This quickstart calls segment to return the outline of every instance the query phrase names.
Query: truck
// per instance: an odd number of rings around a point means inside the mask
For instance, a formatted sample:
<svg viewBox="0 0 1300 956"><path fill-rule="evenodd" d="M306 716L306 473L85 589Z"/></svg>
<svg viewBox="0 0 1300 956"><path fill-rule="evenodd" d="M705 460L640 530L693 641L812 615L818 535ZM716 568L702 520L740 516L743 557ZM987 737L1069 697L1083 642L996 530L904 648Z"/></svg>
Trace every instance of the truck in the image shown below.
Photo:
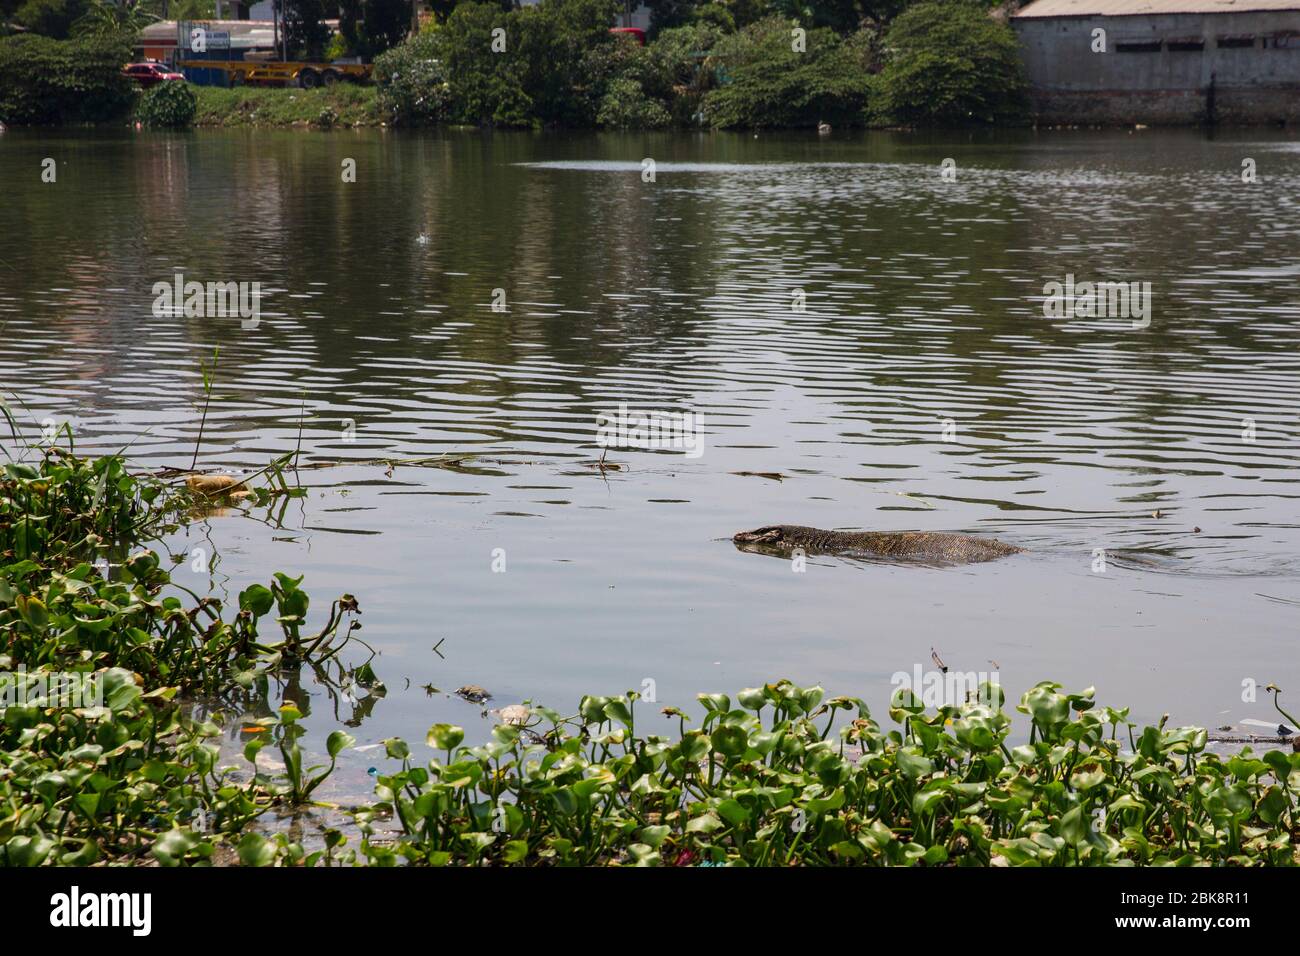
<svg viewBox="0 0 1300 956"><path fill-rule="evenodd" d="M231 86L250 85L294 85L306 89L332 85L341 81L362 82L368 81L373 65L350 62L321 62L254 60L179 60L177 66L188 69L220 70L227 74Z"/></svg>

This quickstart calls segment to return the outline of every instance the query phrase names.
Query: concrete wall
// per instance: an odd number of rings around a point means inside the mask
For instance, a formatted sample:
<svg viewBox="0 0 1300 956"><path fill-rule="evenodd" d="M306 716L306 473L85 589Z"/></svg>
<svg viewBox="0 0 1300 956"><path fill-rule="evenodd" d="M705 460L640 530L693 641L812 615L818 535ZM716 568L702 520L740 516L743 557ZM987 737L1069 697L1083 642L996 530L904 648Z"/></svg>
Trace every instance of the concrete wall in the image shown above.
<svg viewBox="0 0 1300 956"><path fill-rule="evenodd" d="M1300 11L1106 17L1012 18L1018 36L1038 122L1054 124L1183 124L1209 121L1228 123L1300 122ZM1202 50L1173 49L1170 42L1204 40ZM1223 45L1224 41L1254 36L1253 47L1237 48ZM1094 29L1105 29L1105 52L1094 52ZM1125 50L1133 44L1161 44L1156 52Z"/></svg>

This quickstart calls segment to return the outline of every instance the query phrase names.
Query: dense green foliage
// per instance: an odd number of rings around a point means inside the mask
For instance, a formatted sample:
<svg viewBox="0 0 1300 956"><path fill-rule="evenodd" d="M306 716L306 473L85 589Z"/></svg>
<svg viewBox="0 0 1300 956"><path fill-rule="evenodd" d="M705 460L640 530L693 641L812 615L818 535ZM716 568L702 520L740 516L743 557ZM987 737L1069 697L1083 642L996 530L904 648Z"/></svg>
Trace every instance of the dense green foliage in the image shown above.
<svg viewBox="0 0 1300 956"><path fill-rule="evenodd" d="M873 82L872 113L881 120L907 124L945 126L1013 122L1023 118L1026 110L1025 87L1016 37L1009 26L991 19L980 5L960 0L956 2L926 2L909 8L892 23L884 43L887 53L884 68Z"/></svg>
<svg viewBox="0 0 1300 956"><path fill-rule="evenodd" d="M93 35L108 36L123 34L133 39L146 26L159 19L144 10L137 4L117 3L110 0L89 0L85 13L72 24L72 35L81 36Z"/></svg>
<svg viewBox="0 0 1300 956"><path fill-rule="evenodd" d="M331 38L321 0L286 0L286 34L291 56L314 59L353 54L374 58L380 117L402 126L453 124L506 127L645 129L700 126L743 129L865 125L948 125L1019 122L1027 105L1015 38L1009 27L987 16L988 0L927 0L734 0L711 3L664 0L652 4L652 42L646 47L608 30L622 8L616 0L546 0L518 9L509 1L448 0L433 7L437 24L406 40L410 7L401 0L343 0L339 34ZM138 28L141 8L120 8L100 0L26 0L76 12L65 28L51 21L50 32L83 34L70 45L0 46L0 112L0 119L16 123L114 119L126 111L130 90L109 69L107 59L84 55L92 32L107 46L127 19ZM330 108L300 118L293 93L282 92L283 108L239 106L221 122L356 123L378 120ZM893 19L882 43L882 23Z"/></svg>
<svg viewBox="0 0 1300 956"><path fill-rule="evenodd" d="M339 4L339 31L349 54L362 57L368 60L400 43L406 36L410 28L410 15L411 5L409 0L342 0Z"/></svg>
<svg viewBox="0 0 1300 956"><path fill-rule="evenodd" d="M157 84L144 92L137 106L137 117L147 126L158 128L186 128L193 123L197 110L197 96L187 82L169 81Z"/></svg>
<svg viewBox="0 0 1300 956"><path fill-rule="evenodd" d="M781 682L728 695L700 694L704 715L699 729L687 730L687 716L672 707L662 713L678 719L673 738L644 732L636 694L584 698L572 717L536 706L526 725L501 725L485 746L464 746L462 728L436 724L426 742L439 756L421 763L401 740L387 741L389 756L403 760L400 772L380 776L376 811L392 811L402 830L398 842L362 843L371 862L585 865L903 865L1056 866L1230 864L1300 865L1294 834L1300 823L1300 755L1275 751L1222 758L1206 751L1207 734L1200 728L1134 727L1125 711L1095 705L1093 691L1064 695L1057 684L1041 683L1023 695L1018 710L1032 720L1029 742L1009 747L1010 720L999 687L985 684L977 701L927 712L908 690L897 693L889 713L902 729L882 732L861 701ZM850 720L835 734L837 713Z"/></svg>
<svg viewBox="0 0 1300 956"><path fill-rule="evenodd" d="M617 5L607 0L547 0L516 11L488 3L458 3L441 27L405 43L380 59L375 79L389 87L382 100L395 122L412 125L441 122L491 126L656 128L670 125L752 129L863 125L868 119L887 124L944 124L1016 120L1023 114L1024 94L1015 39L1009 27L990 18L985 6L965 0L954 4L921 3L902 12L882 45L875 17L893 15L903 2L776 5L657 4L653 42L643 49L628 37L611 37L607 29Z"/></svg>
<svg viewBox="0 0 1300 956"><path fill-rule="evenodd" d="M9 124L46 124L103 121L121 118L129 111L133 96L132 87L120 72L130 56L130 46L120 37L89 36L63 42L32 34L0 38L0 121Z"/></svg>
<svg viewBox="0 0 1300 956"><path fill-rule="evenodd" d="M313 857L282 837L271 842L247 828L269 810L304 805L352 738L337 731L327 741L328 768L305 768L296 707L256 722L257 736L244 750L251 763L265 744L276 743L286 771L274 777L257 767L241 781L217 766L220 717L182 703L182 694L241 710L267 698L269 685L304 666L329 683L339 652L350 640L357 603L346 594L333 603L325 626L314 635L304 632L310 602L299 581L279 574L269 588L256 584L240 593L237 612L226 621L220 600L191 594L169 576L158 553L140 545L175 525L190 504L184 492L130 475L118 456L89 461L50 446L34 462L10 461L0 473L0 865L87 864L102 860L132 862L150 859L166 865L210 862L219 845L246 863L325 859L337 843L333 836ZM68 680L86 681L78 698L67 698ZM361 686L373 679L365 665L350 672ZM275 638L261 630L271 612Z"/></svg>
<svg viewBox="0 0 1300 956"><path fill-rule="evenodd" d="M437 121L486 126L589 126L595 122L606 78L596 76L620 45L631 42L611 36L608 28L616 6L613 0L544 0L539 4L514 11L489 3L460 3L443 26L421 34L376 59L375 79L385 87L382 100L397 123L416 124Z"/></svg>
<svg viewBox="0 0 1300 956"><path fill-rule="evenodd" d="M330 40L331 30L325 23L327 12L324 0L282 0L283 26L289 59L319 61L324 58L324 51Z"/></svg>
<svg viewBox="0 0 1300 956"><path fill-rule="evenodd" d="M545 0L537 5L507 12L492 3L461 3L441 28L413 39L377 60L376 80L388 88L383 100L397 122L412 124L442 121L475 125L648 128L707 123L721 127L815 126L821 121L861 124L874 34L860 31L843 40L830 28L796 32L793 21L770 16L730 35L706 16L661 33L644 49L631 38L611 36L608 28L616 6L609 0Z"/></svg>
<svg viewBox="0 0 1300 956"><path fill-rule="evenodd" d="M38 35L60 39L68 38L72 33L74 24L86 13L89 6L88 0L0 0L0 21L11 21Z"/></svg>
<svg viewBox="0 0 1300 956"><path fill-rule="evenodd" d="M447 121L451 115L451 95L444 68L439 62L436 35L426 31L376 57L372 77L379 86L379 106L384 113L403 125L432 125Z"/></svg>
<svg viewBox="0 0 1300 956"><path fill-rule="evenodd" d="M861 32L845 40L828 28L811 29L797 37L790 21L775 17L766 19L722 39L711 52L729 80L704 97L704 111L713 126L749 128L815 126L820 122L859 124L867 96L869 59L872 52L872 36Z"/></svg>

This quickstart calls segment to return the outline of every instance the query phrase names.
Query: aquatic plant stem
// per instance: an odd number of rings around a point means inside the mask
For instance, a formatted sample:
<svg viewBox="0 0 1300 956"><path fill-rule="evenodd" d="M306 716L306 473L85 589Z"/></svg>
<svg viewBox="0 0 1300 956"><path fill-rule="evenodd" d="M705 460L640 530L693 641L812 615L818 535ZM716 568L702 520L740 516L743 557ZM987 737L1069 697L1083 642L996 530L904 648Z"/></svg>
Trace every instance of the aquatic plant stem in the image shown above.
<svg viewBox="0 0 1300 956"><path fill-rule="evenodd" d="M196 441L190 468L191 472L195 470L206 422L206 418L211 399L212 377L215 373L219 355L219 345L214 350L212 369L212 376L201 360L200 365L202 373L205 397L199 432Z"/></svg>

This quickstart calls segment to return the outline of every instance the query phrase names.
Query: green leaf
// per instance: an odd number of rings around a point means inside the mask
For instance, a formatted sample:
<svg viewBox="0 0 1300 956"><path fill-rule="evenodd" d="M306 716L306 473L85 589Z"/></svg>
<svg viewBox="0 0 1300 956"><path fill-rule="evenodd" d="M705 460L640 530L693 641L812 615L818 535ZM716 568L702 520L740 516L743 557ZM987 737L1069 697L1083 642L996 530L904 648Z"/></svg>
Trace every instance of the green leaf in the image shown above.
<svg viewBox="0 0 1300 956"><path fill-rule="evenodd" d="M252 832L247 832L239 840L236 847L237 852L242 865L250 867L264 867L273 865L277 856L277 849L274 843L258 833Z"/></svg>
<svg viewBox="0 0 1300 956"><path fill-rule="evenodd" d="M255 584L241 592L238 599L241 611L250 611L254 617L260 618L270 611L274 602L274 596L269 589L259 584Z"/></svg>
<svg viewBox="0 0 1300 956"><path fill-rule="evenodd" d="M741 727L727 726L716 728L711 736L712 748L727 757L736 757L742 755L748 747L748 738L746 733Z"/></svg>
<svg viewBox="0 0 1300 956"><path fill-rule="evenodd" d="M443 723L439 723L430 728L427 737L427 742L429 746L437 750L450 751L460 745L464 738L464 731L461 727Z"/></svg>
<svg viewBox="0 0 1300 956"><path fill-rule="evenodd" d="M716 806L716 813L731 826L740 826L749 820L751 813L735 799L725 799Z"/></svg>
<svg viewBox="0 0 1300 956"><path fill-rule="evenodd" d="M348 734L342 731L334 731L327 737L327 752L331 758L337 758L338 754L355 744L355 738Z"/></svg>

